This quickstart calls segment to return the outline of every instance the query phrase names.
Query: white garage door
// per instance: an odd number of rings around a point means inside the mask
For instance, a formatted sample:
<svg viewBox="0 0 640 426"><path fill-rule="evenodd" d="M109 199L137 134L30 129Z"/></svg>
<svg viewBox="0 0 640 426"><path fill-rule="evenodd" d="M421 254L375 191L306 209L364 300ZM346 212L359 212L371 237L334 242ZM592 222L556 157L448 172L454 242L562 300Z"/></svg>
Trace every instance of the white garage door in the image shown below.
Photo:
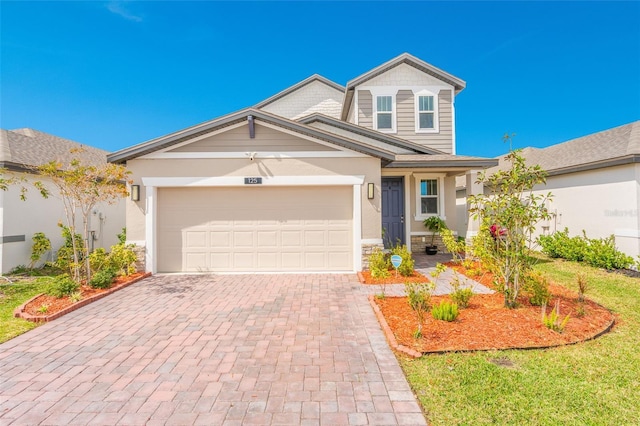
<svg viewBox="0 0 640 426"><path fill-rule="evenodd" d="M158 217L157 228L158 272L250 271L349 271L353 270L352 231L352 186L333 187L245 187L223 188L159 188L158 193Z"/></svg>

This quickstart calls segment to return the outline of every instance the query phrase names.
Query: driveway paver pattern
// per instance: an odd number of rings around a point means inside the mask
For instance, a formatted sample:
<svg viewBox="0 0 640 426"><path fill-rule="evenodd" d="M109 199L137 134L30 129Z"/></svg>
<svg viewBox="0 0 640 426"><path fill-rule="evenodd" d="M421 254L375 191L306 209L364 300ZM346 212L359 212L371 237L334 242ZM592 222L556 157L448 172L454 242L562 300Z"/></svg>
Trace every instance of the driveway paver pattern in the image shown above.
<svg viewBox="0 0 640 426"><path fill-rule="evenodd" d="M422 413L365 297L378 289L360 285L354 274L325 275L165 275L152 277L0 345L0 424L109 424L136 425L175 424L238 425L242 424L359 425L427 424Z"/></svg>

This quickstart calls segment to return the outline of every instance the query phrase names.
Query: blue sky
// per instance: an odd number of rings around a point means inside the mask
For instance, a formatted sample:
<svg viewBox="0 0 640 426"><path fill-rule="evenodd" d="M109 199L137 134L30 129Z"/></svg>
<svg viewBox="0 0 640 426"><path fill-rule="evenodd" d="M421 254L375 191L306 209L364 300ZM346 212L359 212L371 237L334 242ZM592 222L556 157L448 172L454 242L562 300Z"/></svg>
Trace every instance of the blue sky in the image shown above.
<svg viewBox="0 0 640 426"><path fill-rule="evenodd" d="M1 2L0 125L3 129L29 127L112 151L151 139L252 105L315 73L341 84L402 53L410 53L466 81L468 87L456 98L458 154L496 156L509 149L500 139L505 132L517 133L513 146L547 146L640 119L640 2L257 2Z"/></svg>

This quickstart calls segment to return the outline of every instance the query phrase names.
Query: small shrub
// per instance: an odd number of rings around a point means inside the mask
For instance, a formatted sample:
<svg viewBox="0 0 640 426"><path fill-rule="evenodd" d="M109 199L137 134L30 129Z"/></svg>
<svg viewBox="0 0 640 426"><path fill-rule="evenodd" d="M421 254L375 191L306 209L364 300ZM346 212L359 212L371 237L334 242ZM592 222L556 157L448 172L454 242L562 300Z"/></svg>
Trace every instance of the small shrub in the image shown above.
<svg viewBox="0 0 640 426"><path fill-rule="evenodd" d="M372 253L369 258L369 269L373 278L386 278L390 276L389 267L389 262L387 257L381 249L376 248Z"/></svg>
<svg viewBox="0 0 640 426"><path fill-rule="evenodd" d="M450 322L455 320L459 314L458 309L458 304L443 300L438 305L434 306L431 310L431 314L435 320L440 320Z"/></svg>
<svg viewBox="0 0 640 426"><path fill-rule="evenodd" d="M441 229L440 233L443 243L447 249L451 254L453 258L453 263L458 263L462 262L462 255L465 251L466 247L466 241L463 239L456 238L451 230L447 228L443 228L445 229Z"/></svg>
<svg viewBox="0 0 640 426"><path fill-rule="evenodd" d="M105 289L110 288L112 283L114 279L117 275L117 271L113 268L105 268L95 273L88 284L93 288L100 289Z"/></svg>
<svg viewBox="0 0 640 426"><path fill-rule="evenodd" d="M125 245L126 243L126 227L123 227L120 234L119 232L117 235L117 236L119 243L120 244Z"/></svg>
<svg viewBox="0 0 640 426"><path fill-rule="evenodd" d="M402 259L402 264L398 267L398 271L403 277L412 276L414 272L414 261L410 253L405 245L398 244L391 249L391 255L399 255Z"/></svg>
<svg viewBox="0 0 640 426"><path fill-rule="evenodd" d="M96 273L106 267L108 267L109 261L109 255L104 248L101 247L96 249L91 253L90 252L89 258L90 266L92 273Z"/></svg>
<svg viewBox="0 0 640 426"><path fill-rule="evenodd" d="M74 281L67 274L63 274L54 278L52 283L48 287L46 293L57 298L62 298L71 295L79 290L79 284Z"/></svg>
<svg viewBox="0 0 640 426"><path fill-rule="evenodd" d="M437 282L441 274L446 270L446 266L445 265L441 263L437 263L435 269L436 270L431 271L430 274L433 279L434 277L434 282L437 286Z"/></svg>
<svg viewBox="0 0 640 426"><path fill-rule="evenodd" d="M416 315L418 326L414 333L414 337L418 338L422 337L422 329L425 319L426 314L430 308L431 294L434 286L430 283L405 283L405 292L406 292L409 305Z"/></svg>
<svg viewBox="0 0 640 426"><path fill-rule="evenodd" d="M31 271L32 270L25 265L17 265L9 271L8 275L21 275L26 274L28 275Z"/></svg>
<svg viewBox="0 0 640 426"><path fill-rule="evenodd" d="M44 313L43 314L48 312L48 305L44 304L37 309L37 312L42 313Z"/></svg>
<svg viewBox="0 0 640 426"><path fill-rule="evenodd" d="M128 247L127 245L118 244L111 247L111 251L108 262L109 266L115 268L117 275L129 275L136 272L135 263L137 261L137 257L130 244Z"/></svg>
<svg viewBox="0 0 640 426"><path fill-rule="evenodd" d="M34 267L35 263L39 261L41 257L51 249L51 243L49 239L41 232L36 232L32 237L33 244L32 244L30 260L31 260L29 267L32 268Z"/></svg>
<svg viewBox="0 0 640 426"><path fill-rule="evenodd" d="M454 278L451 283L452 288L451 299L461 308L467 308L471 299L473 295L473 290L470 288L462 288L458 274L454 272Z"/></svg>
<svg viewBox="0 0 640 426"><path fill-rule="evenodd" d="M530 303L534 306L542 306L547 304L550 298L549 285L548 281L542 274L535 272L530 272L525 277L523 290L527 295Z"/></svg>
<svg viewBox="0 0 640 426"><path fill-rule="evenodd" d="M542 321L545 326L550 329L559 333L562 333L568 322L570 318L569 314L566 315L564 319L560 322L560 316L559 301L556 301L555 307L548 316L546 313L546 305L543 305L542 310Z"/></svg>
<svg viewBox="0 0 640 426"><path fill-rule="evenodd" d="M82 300L82 293L79 291L72 293L69 297L72 302L75 303L81 300Z"/></svg>
<svg viewBox="0 0 640 426"><path fill-rule="evenodd" d="M579 319L580 318L584 317L586 313L585 309L584 304L583 302L579 302L578 306L576 309L576 315Z"/></svg>
<svg viewBox="0 0 640 426"><path fill-rule="evenodd" d="M624 269L629 267L634 263L633 258L619 251L615 246L614 235L609 236L611 237L599 239L588 239L588 248L585 253L584 260L587 263L592 266L609 270L616 269Z"/></svg>
<svg viewBox="0 0 640 426"><path fill-rule="evenodd" d="M583 302L585 301L585 295L589 288L587 280L586 275L582 273L578 273L576 276L578 289L578 301L582 303Z"/></svg>

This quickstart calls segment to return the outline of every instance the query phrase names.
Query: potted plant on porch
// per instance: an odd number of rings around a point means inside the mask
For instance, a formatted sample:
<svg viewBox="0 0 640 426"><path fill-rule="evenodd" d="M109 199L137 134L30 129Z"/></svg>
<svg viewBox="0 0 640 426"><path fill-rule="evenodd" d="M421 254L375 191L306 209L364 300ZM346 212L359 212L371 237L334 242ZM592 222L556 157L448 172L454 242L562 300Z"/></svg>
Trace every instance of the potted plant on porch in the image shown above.
<svg viewBox="0 0 640 426"><path fill-rule="evenodd" d="M437 254L438 249L436 245L434 244L435 236L439 234L443 229L447 229L446 222L438 216L431 216L423 221L424 226L432 233L431 243L425 247L425 252L429 255L433 255Z"/></svg>

